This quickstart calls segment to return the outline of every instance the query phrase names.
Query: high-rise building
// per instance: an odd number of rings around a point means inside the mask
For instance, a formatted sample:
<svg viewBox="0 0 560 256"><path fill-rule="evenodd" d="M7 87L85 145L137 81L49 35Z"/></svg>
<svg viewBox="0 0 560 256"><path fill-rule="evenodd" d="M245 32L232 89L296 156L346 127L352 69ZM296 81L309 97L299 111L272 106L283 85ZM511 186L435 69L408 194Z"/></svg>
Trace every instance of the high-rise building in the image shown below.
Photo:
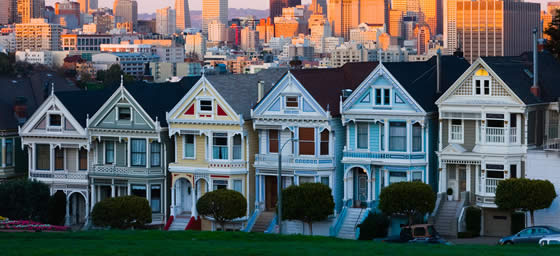
<svg viewBox="0 0 560 256"><path fill-rule="evenodd" d="M273 21L275 17L279 17L282 16L282 9L285 8L290 7L294 7L298 5L301 5L301 0L270 0L269 3L270 13L270 17Z"/></svg>
<svg viewBox="0 0 560 256"><path fill-rule="evenodd" d="M156 10L156 33L163 35L167 35L174 34L176 30L176 15L175 10L171 9L171 7L167 7L160 9Z"/></svg>
<svg viewBox="0 0 560 256"><path fill-rule="evenodd" d="M35 51L56 51L60 50L62 26L58 24L49 24L46 19L39 19L31 19L29 23L24 23L16 24L16 47L17 51L22 51L26 50Z"/></svg>
<svg viewBox="0 0 560 256"><path fill-rule="evenodd" d="M80 5L80 12L83 13L88 13L92 10L96 10L98 7L98 0L78 0L78 1Z"/></svg>
<svg viewBox="0 0 560 256"><path fill-rule="evenodd" d="M388 8L388 3L384 0L360 0L360 4L359 8L360 10L359 15L360 19L359 23L376 24L384 24L387 22Z"/></svg>
<svg viewBox="0 0 560 256"><path fill-rule="evenodd" d="M15 20L18 23L30 23L32 18L39 18L43 17L43 13L45 9L45 0L17 0L17 16Z"/></svg>
<svg viewBox="0 0 560 256"><path fill-rule="evenodd" d="M310 39L311 43L314 47L316 53L324 53L325 39L332 36L331 27L328 21L324 15L319 13L311 15L308 21L308 25L310 33Z"/></svg>
<svg viewBox="0 0 560 256"><path fill-rule="evenodd" d="M417 25L414 30L414 35L416 39L417 47L417 54L422 55L427 53L430 39L431 32L430 31L430 27L426 24L425 23L421 25Z"/></svg>
<svg viewBox="0 0 560 256"><path fill-rule="evenodd" d="M0 1L0 25L4 25L14 23L15 19L17 16L17 0L4 0Z"/></svg>
<svg viewBox="0 0 560 256"><path fill-rule="evenodd" d="M307 20L305 20L304 15L305 11L303 6L300 6L284 8L283 13L281 17L276 17L274 20L275 33L275 37L292 37L296 36L300 33L307 33Z"/></svg>
<svg viewBox="0 0 560 256"><path fill-rule="evenodd" d="M245 27L245 28L241 30L241 49L248 52L256 52L258 51L260 46L259 43L259 32L251 29L247 27Z"/></svg>
<svg viewBox="0 0 560 256"><path fill-rule="evenodd" d="M329 0L328 5L328 10L327 14L330 25L331 23L332 31L333 35L339 37L349 38L349 29L359 26L359 0Z"/></svg>
<svg viewBox="0 0 560 256"><path fill-rule="evenodd" d="M214 19L224 24L228 24L228 0L203 0L202 4L202 25L203 35L207 35L208 30L208 26Z"/></svg>
<svg viewBox="0 0 560 256"><path fill-rule="evenodd" d="M392 0L392 9L400 11L403 13L403 17L407 16L410 17L416 17L416 21L420 24L426 23L430 28L431 33L435 34L437 30L438 20L437 5L438 7L438 0ZM442 0L445 1L456 1L454 0Z"/></svg>
<svg viewBox="0 0 560 256"><path fill-rule="evenodd" d="M188 0L175 0L176 22L176 29L179 31L183 31L186 29L191 27L190 11L189 10Z"/></svg>
<svg viewBox="0 0 560 256"><path fill-rule="evenodd" d="M268 43L271 38L275 36L275 28L274 23L273 25L270 17L266 19L261 19L259 23L256 27L256 29L259 33L259 39L265 42L266 43Z"/></svg>
<svg viewBox="0 0 560 256"><path fill-rule="evenodd" d="M548 2L547 5L547 11L550 15L555 16L557 11L560 10L560 2Z"/></svg>
<svg viewBox="0 0 560 256"><path fill-rule="evenodd" d="M132 24L133 28L137 26L138 14L138 6L136 1L132 0L115 0L113 8L113 13L115 17L122 17L122 23L128 23Z"/></svg>
<svg viewBox="0 0 560 256"><path fill-rule="evenodd" d="M447 0L444 15L445 19L444 26L444 47L450 52L454 52L458 47L462 50L466 59L471 62L482 56L515 56L532 49L532 29L540 27L540 6L536 3L528 3L517 0L483 0L467 1Z"/></svg>
<svg viewBox="0 0 560 256"><path fill-rule="evenodd" d="M204 56L206 52L206 39L204 35L199 32L195 34L187 34L185 37L185 51L186 57L195 58L200 59L198 60L203 60Z"/></svg>
<svg viewBox="0 0 560 256"><path fill-rule="evenodd" d="M217 42L225 42L227 38L227 30L226 25L216 20L214 20L209 24L208 25L208 41Z"/></svg>
<svg viewBox="0 0 560 256"><path fill-rule="evenodd" d="M325 15L327 12L327 0L312 0L312 2L310 6L310 11L311 9L312 14L321 14Z"/></svg>
<svg viewBox="0 0 560 256"><path fill-rule="evenodd" d="M71 2L68 0L61 2L55 2L55 13L58 17L58 23L62 25L67 28L77 28L80 24L80 4L77 2Z"/></svg>
<svg viewBox="0 0 560 256"><path fill-rule="evenodd" d="M403 11L399 10L390 10L389 13L389 27L388 31L390 35L390 36L397 37L401 37L403 32Z"/></svg>

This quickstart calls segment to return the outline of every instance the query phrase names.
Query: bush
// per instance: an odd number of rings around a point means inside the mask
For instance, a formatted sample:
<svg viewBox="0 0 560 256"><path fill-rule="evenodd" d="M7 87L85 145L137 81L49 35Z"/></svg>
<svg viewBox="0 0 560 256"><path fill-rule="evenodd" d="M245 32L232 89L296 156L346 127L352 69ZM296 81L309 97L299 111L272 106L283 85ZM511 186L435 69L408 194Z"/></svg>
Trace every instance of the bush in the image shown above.
<svg viewBox="0 0 560 256"><path fill-rule="evenodd" d="M466 230L474 236L474 237L479 236L481 229L481 210L475 207L470 206L466 210L466 219L465 217L466 225Z"/></svg>
<svg viewBox="0 0 560 256"><path fill-rule="evenodd" d="M247 207L247 202L244 196L237 191L225 189L219 189L214 191L208 192L199 199L196 205L199 214L205 216L213 218L221 226L222 230L225 230L225 224L237 218L240 218L246 215Z"/></svg>
<svg viewBox="0 0 560 256"><path fill-rule="evenodd" d="M331 189L326 185L319 183L305 183L298 186L290 186L282 191L282 218L288 220L297 220L308 224L312 236L313 233L312 224L313 222L326 220L334 211L334 202Z"/></svg>
<svg viewBox="0 0 560 256"><path fill-rule="evenodd" d="M50 198L49 203L48 220L48 224L55 225L64 225L65 223L66 207L66 194L62 191L58 191Z"/></svg>
<svg viewBox="0 0 560 256"><path fill-rule="evenodd" d="M93 224L102 227L108 227L120 229L137 228L144 228L144 226L152 221L151 217L152 215L151 209L148 202L145 197L131 196L127 196L123 197L109 198L95 204L92 213Z"/></svg>
<svg viewBox="0 0 560 256"><path fill-rule="evenodd" d="M512 212L511 217L511 234L515 234L517 233L525 228L525 213L521 212Z"/></svg>
<svg viewBox="0 0 560 256"><path fill-rule="evenodd" d="M50 195L50 191L48 185L37 181L33 181L26 179L17 179L4 182L5 183L0 184L0 207L0 215L13 220L30 220L45 223L48 221L48 212Z"/></svg>
<svg viewBox="0 0 560 256"><path fill-rule="evenodd" d="M383 238L387 236L390 223L389 217L382 213L370 213L362 223L357 226L360 228L360 233L359 240L371 240L375 238Z"/></svg>
<svg viewBox="0 0 560 256"><path fill-rule="evenodd" d="M420 182L397 182L399 183L394 183L383 189L380 194L379 210L388 215L393 215L395 214L408 216L409 224L414 224L413 218L417 215L423 215L432 212L435 206L436 196L431 187L427 184Z"/></svg>

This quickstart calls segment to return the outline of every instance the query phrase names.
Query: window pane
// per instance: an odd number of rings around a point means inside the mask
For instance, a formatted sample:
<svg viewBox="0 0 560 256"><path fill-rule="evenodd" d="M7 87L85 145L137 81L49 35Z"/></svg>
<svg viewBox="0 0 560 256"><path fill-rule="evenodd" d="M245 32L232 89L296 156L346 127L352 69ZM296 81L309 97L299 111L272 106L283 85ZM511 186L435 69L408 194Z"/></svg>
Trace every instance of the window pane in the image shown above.
<svg viewBox="0 0 560 256"><path fill-rule="evenodd" d="M87 170L87 150L83 149L80 149L79 152L79 170Z"/></svg>
<svg viewBox="0 0 560 256"><path fill-rule="evenodd" d="M323 155L328 155L329 153L329 131L325 129L321 133L321 137L320 154Z"/></svg>
<svg viewBox="0 0 560 256"><path fill-rule="evenodd" d="M212 181L213 185L213 190L223 189L227 189L228 184L228 180L214 180Z"/></svg>
<svg viewBox="0 0 560 256"><path fill-rule="evenodd" d="M151 205L152 211L153 213L157 213L161 212L161 185L151 185Z"/></svg>
<svg viewBox="0 0 560 256"><path fill-rule="evenodd" d="M375 92L375 104L377 105L381 105L382 103L382 90L380 89L376 89Z"/></svg>
<svg viewBox="0 0 560 256"><path fill-rule="evenodd" d="M480 95L481 93L481 81L479 80L475 80L475 93L476 95Z"/></svg>
<svg viewBox="0 0 560 256"><path fill-rule="evenodd" d="M368 147L368 123L357 123L357 147L360 149L367 149Z"/></svg>
<svg viewBox="0 0 560 256"><path fill-rule="evenodd" d="M132 166L145 166L146 164L146 140L142 139L132 139L131 142L131 162Z"/></svg>
<svg viewBox="0 0 560 256"><path fill-rule="evenodd" d="M121 107L123 108L118 108L119 114L118 112L119 118L117 119L122 120L131 120L131 109L126 107Z"/></svg>
<svg viewBox="0 0 560 256"><path fill-rule="evenodd" d="M244 193L242 191L242 180L234 180L233 182L234 190L240 193Z"/></svg>
<svg viewBox="0 0 560 256"><path fill-rule="evenodd" d="M114 142L110 141L109 142L105 142L105 160L106 164L110 164L114 163Z"/></svg>
<svg viewBox="0 0 560 256"><path fill-rule="evenodd" d="M302 155L314 155L315 153L315 146L314 135L315 129L313 128L299 128L299 154Z"/></svg>
<svg viewBox="0 0 560 256"><path fill-rule="evenodd" d="M490 81L488 80L484 80L484 94L486 95L490 95Z"/></svg>
<svg viewBox="0 0 560 256"><path fill-rule="evenodd" d="M389 184L400 182L402 182L407 181L406 172L389 172Z"/></svg>
<svg viewBox="0 0 560 256"><path fill-rule="evenodd" d="M389 146L389 150L392 151L406 151L406 123L402 122L390 122Z"/></svg>
<svg viewBox="0 0 560 256"><path fill-rule="evenodd" d="M49 117L49 126L61 126L61 115L55 114L51 114Z"/></svg>
<svg viewBox="0 0 560 256"><path fill-rule="evenodd" d="M242 140L241 135L238 134L233 137L233 159L238 160L242 158Z"/></svg>
<svg viewBox="0 0 560 256"><path fill-rule="evenodd" d="M384 105L390 105L391 101L390 103L390 89L384 89Z"/></svg>
<svg viewBox="0 0 560 256"><path fill-rule="evenodd" d="M151 143L151 156L150 163L152 167L157 167L161 165L161 160L160 162L161 156L161 144L156 142L152 142L154 143Z"/></svg>
<svg viewBox="0 0 560 256"><path fill-rule="evenodd" d="M321 177L321 183L325 185L330 186L329 177L327 176L325 177Z"/></svg>
<svg viewBox="0 0 560 256"><path fill-rule="evenodd" d="M298 97L296 96L289 96L291 97L286 97L286 107L292 107L297 108L299 106Z"/></svg>
<svg viewBox="0 0 560 256"><path fill-rule="evenodd" d="M421 124L414 124L413 127L413 150L414 152L418 152L422 151L422 127L419 125Z"/></svg>
<svg viewBox="0 0 560 256"><path fill-rule="evenodd" d="M6 139L5 142L5 147L6 147L5 151L6 155L5 160L6 166L12 166L13 164L13 139ZM0 157L0 165L2 160L1 155ZM1 149L1 139L0 141L0 147ZM2 153L0 149L0 155Z"/></svg>
<svg viewBox="0 0 560 256"><path fill-rule="evenodd" d="M214 133L213 136L213 158L223 160L228 159L228 141L227 134L225 133Z"/></svg>
<svg viewBox="0 0 560 256"><path fill-rule="evenodd" d="M279 131L277 130L268 130L269 148L269 152L272 153L278 153L279 147L278 149Z"/></svg>
<svg viewBox="0 0 560 256"><path fill-rule="evenodd" d="M194 158L195 154L194 137L194 135L185 135L184 144L184 157L187 158Z"/></svg>
<svg viewBox="0 0 560 256"><path fill-rule="evenodd" d="M146 198L146 186L144 185L132 185L131 187L131 191L132 195L141 197Z"/></svg>
<svg viewBox="0 0 560 256"><path fill-rule="evenodd" d="M413 172L412 175L412 181L422 181L422 172Z"/></svg>
<svg viewBox="0 0 560 256"><path fill-rule="evenodd" d="M299 179L299 184L310 183L314 183L314 177L306 176L300 176Z"/></svg>
<svg viewBox="0 0 560 256"><path fill-rule="evenodd" d="M517 165L510 165L510 178L517 178Z"/></svg>
<svg viewBox="0 0 560 256"><path fill-rule="evenodd" d="M50 168L50 145L36 145L36 155L37 159L36 168L39 170L49 170Z"/></svg>
<svg viewBox="0 0 560 256"><path fill-rule="evenodd" d="M55 170L64 170L64 150L59 148L55 148Z"/></svg>
<svg viewBox="0 0 560 256"><path fill-rule="evenodd" d="M380 124L380 150L385 150L385 129L384 124Z"/></svg>
<svg viewBox="0 0 560 256"><path fill-rule="evenodd" d="M199 101L200 105L200 111L212 111L212 101L210 100L201 100Z"/></svg>

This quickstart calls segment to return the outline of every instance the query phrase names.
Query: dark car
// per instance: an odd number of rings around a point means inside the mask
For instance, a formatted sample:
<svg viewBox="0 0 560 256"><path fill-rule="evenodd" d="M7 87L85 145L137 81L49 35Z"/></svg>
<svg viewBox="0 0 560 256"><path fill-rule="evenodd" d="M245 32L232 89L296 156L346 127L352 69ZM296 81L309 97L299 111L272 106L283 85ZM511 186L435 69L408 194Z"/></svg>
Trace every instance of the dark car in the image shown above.
<svg viewBox="0 0 560 256"><path fill-rule="evenodd" d="M560 229L554 227L548 226L535 226L533 227L526 228L516 234L511 236L505 237L499 240L500 245L514 244L523 243L532 243L537 244L541 238L546 236L560 234Z"/></svg>
<svg viewBox="0 0 560 256"><path fill-rule="evenodd" d="M397 243L428 243L443 244L447 244L447 241L443 240L439 235L432 224L419 224L418 225L406 226L401 226L401 231L399 236L388 237L382 241L388 242Z"/></svg>

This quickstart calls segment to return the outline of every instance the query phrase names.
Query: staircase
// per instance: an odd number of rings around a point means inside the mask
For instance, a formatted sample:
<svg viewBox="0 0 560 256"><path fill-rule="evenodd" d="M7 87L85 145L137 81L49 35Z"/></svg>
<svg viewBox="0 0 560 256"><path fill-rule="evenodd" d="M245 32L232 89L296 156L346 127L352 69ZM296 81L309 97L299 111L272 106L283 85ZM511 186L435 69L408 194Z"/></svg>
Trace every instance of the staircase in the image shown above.
<svg viewBox="0 0 560 256"><path fill-rule="evenodd" d="M275 214L275 212L264 211L260 213L251 230L251 232L258 232L262 233L267 230L271 222L274 218Z"/></svg>
<svg viewBox="0 0 560 256"><path fill-rule="evenodd" d="M449 237L457 237L457 210L461 207L462 201L452 201L442 200L440 207L434 221L436 231L442 236Z"/></svg>
<svg viewBox="0 0 560 256"><path fill-rule="evenodd" d="M339 238L347 239L351 239L355 240L356 238L356 225L360 224L360 222L365 214L367 213L367 209L353 208L348 208L347 211L346 215L339 232L337 236Z"/></svg>
<svg viewBox="0 0 560 256"><path fill-rule="evenodd" d="M190 214L185 214L176 216L175 217L173 221L169 228L169 231L183 231L186 229L187 225L189 222L191 217Z"/></svg>

